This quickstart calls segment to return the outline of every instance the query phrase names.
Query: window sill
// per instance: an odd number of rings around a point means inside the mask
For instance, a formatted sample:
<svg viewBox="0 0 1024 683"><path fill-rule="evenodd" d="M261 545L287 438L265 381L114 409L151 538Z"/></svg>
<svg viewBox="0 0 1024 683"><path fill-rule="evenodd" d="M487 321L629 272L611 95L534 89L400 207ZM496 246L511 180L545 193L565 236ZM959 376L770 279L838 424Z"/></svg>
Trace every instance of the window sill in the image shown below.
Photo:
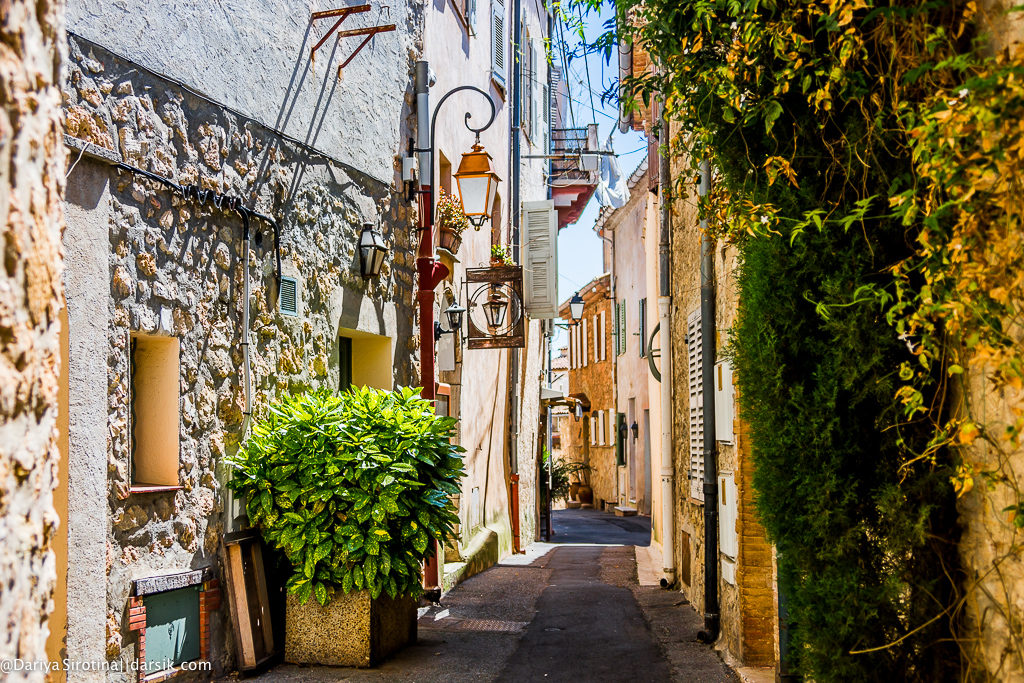
<svg viewBox="0 0 1024 683"><path fill-rule="evenodd" d="M180 485L133 485L129 487L129 494L142 494L168 492L182 490L184 487Z"/></svg>

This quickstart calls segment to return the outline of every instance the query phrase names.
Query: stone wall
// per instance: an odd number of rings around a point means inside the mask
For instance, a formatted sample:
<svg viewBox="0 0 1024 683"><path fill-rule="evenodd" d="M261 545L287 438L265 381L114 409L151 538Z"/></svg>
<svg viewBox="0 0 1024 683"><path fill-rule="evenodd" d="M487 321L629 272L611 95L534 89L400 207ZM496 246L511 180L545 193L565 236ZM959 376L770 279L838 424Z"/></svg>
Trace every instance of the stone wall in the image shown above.
<svg viewBox="0 0 1024 683"><path fill-rule="evenodd" d="M112 167L93 164L72 174L70 184L92 182L85 174L99 174L108 187L105 207L75 207L91 230L108 234L108 279L94 296L108 296L107 409L108 418L107 657L128 666L136 654L136 636L128 631L127 605L132 579L211 565L220 576L221 537L233 517L225 487L229 472L225 459L238 449L243 421L241 322L243 298L242 224L238 214L212 204L183 199L161 185ZM81 38L72 37L65 89L68 134L113 151L128 163L153 173L241 199L244 205L279 221L284 275L298 279L299 316L284 316L278 308L273 235L265 223L253 220L250 262L253 405L257 418L274 396L287 391L338 386L338 334L342 328L392 337L395 385L416 384L413 324L414 216L395 180L390 185L283 138L264 126L194 94ZM178 337L180 344L180 490L148 493L132 491L129 344L133 333ZM391 249L380 278L366 283L360 276L356 246L362 222L378 222ZM226 602L212 618L212 657L217 671L234 667ZM397 149L380 149L394 169ZM72 364L77 353L72 329Z"/></svg>
<svg viewBox="0 0 1024 683"><path fill-rule="evenodd" d="M718 572L721 633L720 644L737 660L748 666L772 666L776 658L776 606L774 560L771 547L757 518L752 480L754 468L747 427L741 418L734 389L733 441L717 443L718 474L731 474L736 487L736 512L737 556L729 559L721 552ZM676 568L690 568L679 572L684 593L699 612L704 612L704 503L692 497L689 478L690 427L689 410L689 374L686 339L688 318L700 305L700 233L695 201L696 187L689 186L691 197L674 203L672 219L672 339L678 341L672 346L673 422L677 508ZM736 248L719 242L714 248L717 360L722 360L730 331L734 324L739 301L736 280L738 264ZM686 159L675 158L673 162L673 175L683 174ZM727 562L735 574L730 581L723 570ZM705 396L705 405L715 398Z"/></svg>
<svg viewBox="0 0 1024 683"><path fill-rule="evenodd" d="M56 568L51 546L58 527L52 493L56 484L59 351L59 316L62 305L62 253L60 243L63 220L60 198L63 191L65 154L61 140L59 76L63 57L64 8L62 2L10 0L2 3L0 30L0 225L4 225L4 267L0 273L0 517L0 574L5 578L0 600L0 620L6 625L0 640L0 659L43 661ZM42 674L11 673L7 680L42 680Z"/></svg>

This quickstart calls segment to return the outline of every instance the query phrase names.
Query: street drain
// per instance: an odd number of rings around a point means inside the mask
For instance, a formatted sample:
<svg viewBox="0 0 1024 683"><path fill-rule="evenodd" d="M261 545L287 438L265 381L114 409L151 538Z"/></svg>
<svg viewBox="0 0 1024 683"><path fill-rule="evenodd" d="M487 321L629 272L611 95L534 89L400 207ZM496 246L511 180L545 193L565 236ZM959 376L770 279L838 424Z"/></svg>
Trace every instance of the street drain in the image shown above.
<svg viewBox="0 0 1024 683"><path fill-rule="evenodd" d="M518 633L525 629L529 622L525 622L481 619L463 619L449 618L439 622L420 622L420 628L441 628L447 630L491 632L506 633Z"/></svg>
<svg viewBox="0 0 1024 683"><path fill-rule="evenodd" d="M546 632L553 632L564 631L564 629L560 627L548 627L543 630Z"/></svg>

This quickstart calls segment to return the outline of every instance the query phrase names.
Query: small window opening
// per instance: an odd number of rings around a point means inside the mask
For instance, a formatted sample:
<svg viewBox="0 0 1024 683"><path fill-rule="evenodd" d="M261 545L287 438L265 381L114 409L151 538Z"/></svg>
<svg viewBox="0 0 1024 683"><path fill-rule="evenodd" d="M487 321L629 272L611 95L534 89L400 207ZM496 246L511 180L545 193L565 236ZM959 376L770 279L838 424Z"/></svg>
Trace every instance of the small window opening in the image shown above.
<svg viewBox="0 0 1024 683"><path fill-rule="evenodd" d="M131 339L130 373L131 391L132 487L151 487L178 486L180 405L179 394L179 341L177 337L135 336Z"/></svg>
<svg viewBox="0 0 1024 683"><path fill-rule="evenodd" d="M347 337L339 337L339 391L346 391L353 385L352 372L352 339Z"/></svg>
<svg viewBox="0 0 1024 683"><path fill-rule="evenodd" d="M199 585L148 595L144 600L146 611L145 652L146 676L189 662L199 660L201 656L200 641L200 622Z"/></svg>

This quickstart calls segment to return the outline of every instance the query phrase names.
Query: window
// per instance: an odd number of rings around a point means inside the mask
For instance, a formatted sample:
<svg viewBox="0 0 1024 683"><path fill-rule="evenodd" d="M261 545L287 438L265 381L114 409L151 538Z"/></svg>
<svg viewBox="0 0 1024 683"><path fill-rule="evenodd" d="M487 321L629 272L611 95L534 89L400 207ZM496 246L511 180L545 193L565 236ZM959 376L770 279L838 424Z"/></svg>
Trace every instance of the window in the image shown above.
<svg viewBox="0 0 1024 683"><path fill-rule="evenodd" d="M703 414L703 392L701 372L702 350L702 337L700 311L698 308L688 316L687 333L688 390L689 400L689 469L688 473L691 497L698 500L703 500L704 459Z"/></svg>
<svg viewBox="0 0 1024 683"><path fill-rule="evenodd" d="M286 315L295 316L298 314L297 285L297 279L289 277L282 277L280 281L279 296L279 307L282 314Z"/></svg>
<svg viewBox="0 0 1024 683"><path fill-rule="evenodd" d="M642 298L639 302L638 314L639 318L640 352L640 357L646 357L646 351L647 340L646 335L646 298Z"/></svg>
<svg viewBox="0 0 1024 683"><path fill-rule="evenodd" d="M533 50L533 42L530 38L529 33L524 23L521 34L522 38L522 43L519 47L522 63L522 79L521 92L519 93L523 130L531 141L534 139L535 132L533 126L533 105L535 58Z"/></svg>
<svg viewBox="0 0 1024 683"><path fill-rule="evenodd" d="M626 302L624 298L617 306L616 327L616 351L617 355L621 355L625 353L626 349Z"/></svg>
<svg viewBox="0 0 1024 683"><path fill-rule="evenodd" d="M132 336L129 361L130 385L132 466L131 479L133 488L160 487L178 487L180 406L179 393L180 382L179 361L180 348L178 337Z"/></svg>
<svg viewBox="0 0 1024 683"><path fill-rule="evenodd" d="M339 337L339 391L344 391L348 389L352 386L352 339L345 337Z"/></svg>
<svg viewBox="0 0 1024 683"><path fill-rule="evenodd" d="M505 28L505 6L500 0L492 0L491 7L491 77L499 85L504 88L506 83L505 68L505 47L506 43Z"/></svg>
<svg viewBox="0 0 1024 683"><path fill-rule="evenodd" d="M145 601L146 628L145 633L145 672L149 674L200 659L200 622L199 585L147 595Z"/></svg>
<svg viewBox="0 0 1024 683"><path fill-rule="evenodd" d="M580 320L579 327L580 327L581 351L582 364L585 368L588 364L588 339L587 322L585 318Z"/></svg>

